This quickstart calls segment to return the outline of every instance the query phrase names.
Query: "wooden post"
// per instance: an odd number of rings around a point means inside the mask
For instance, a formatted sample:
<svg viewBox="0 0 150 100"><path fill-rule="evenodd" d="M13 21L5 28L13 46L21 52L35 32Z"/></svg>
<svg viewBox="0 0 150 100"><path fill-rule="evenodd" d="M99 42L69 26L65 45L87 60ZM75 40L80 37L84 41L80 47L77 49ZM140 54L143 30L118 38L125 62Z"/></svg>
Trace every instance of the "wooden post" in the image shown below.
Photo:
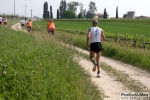
<svg viewBox="0 0 150 100"><path fill-rule="evenodd" d="M143 46L144 52L146 48L145 41L145 36L143 34Z"/></svg>
<svg viewBox="0 0 150 100"><path fill-rule="evenodd" d="M120 41L119 32L117 32L117 43L121 42Z"/></svg>
<svg viewBox="0 0 150 100"><path fill-rule="evenodd" d="M136 49L136 42L137 44L136 36L136 34L134 39L133 43L134 41L133 45Z"/></svg>
<svg viewBox="0 0 150 100"><path fill-rule="evenodd" d="M127 44L128 37L128 33L126 34L125 43Z"/></svg>

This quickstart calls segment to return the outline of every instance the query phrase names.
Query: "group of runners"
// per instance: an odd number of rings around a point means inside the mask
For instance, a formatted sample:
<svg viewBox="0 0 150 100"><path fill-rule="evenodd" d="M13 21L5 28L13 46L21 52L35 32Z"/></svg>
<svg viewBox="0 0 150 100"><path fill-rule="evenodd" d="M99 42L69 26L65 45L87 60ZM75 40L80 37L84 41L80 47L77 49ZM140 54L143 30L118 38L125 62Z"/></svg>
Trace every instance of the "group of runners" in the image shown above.
<svg viewBox="0 0 150 100"><path fill-rule="evenodd" d="M27 31L30 32L31 32L32 28L32 21L30 20L26 23L25 20L21 19L20 21L21 27L23 30L26 24L27 27Z"/></svg>
<svg viewBox="0 0 150 100"><path fill-rule="evenodd" d="M56 30L54 22L51 20L50 19L47 25L47 32L52 34L53 36L55 34L55 30ZM29 33L32 29L32 21L30 19L27 23L24 21L26 20L21 19L20 23L23 30L26 23L27 28L27 29Z"/></svg>
<svg viewBox="0 0 150 100"><path fill-rule="evenodd" d="M2 18L1 14L0 16L0 29L2 27L2 23L4 23L5 28L7 29L7 21L8 23L7 17Z"/></svg>
<svg viewBox="0 0 150 100"><path fill-rule="evenodd" d="M97 77L100 77L100 59L101 53L103 49L101 42L102 41L101 38L102 36L102 38L105 42L106 38L104 32L101 28L98 27L98 22L97 20L93 20L92 23L92 27L88 29L88 33L87 37L86 46L88 46L89 45L89 41L90 41L90 58L94 65L92 70L95 72L97 68ZM54 22L51 20L50 19L47 25L47 32L52 34L53 35L55 34L55 30L56 30ZM26 23L22 18L20 22L22 29L24 29L25 24L26 24L28 32L30 32L32 29L32 21L30 20ZM7 19L5 16L4 20L0 15L0 28L2 24L3 21L5 26L7 29ZM96 53L96 61L94 57L94 56Z"/></svg>

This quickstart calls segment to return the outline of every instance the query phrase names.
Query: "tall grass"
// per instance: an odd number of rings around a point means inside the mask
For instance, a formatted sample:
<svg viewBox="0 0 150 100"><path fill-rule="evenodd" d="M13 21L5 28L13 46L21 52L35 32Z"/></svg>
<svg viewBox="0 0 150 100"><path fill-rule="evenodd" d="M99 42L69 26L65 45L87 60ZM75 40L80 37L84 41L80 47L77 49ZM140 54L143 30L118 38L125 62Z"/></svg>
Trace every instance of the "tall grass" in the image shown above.
<svg viewBox="0 0 150 100"><path fill-rule="evenodd" d="M136 66L142 69L144 69L148 71L150 71L150 65L149 58L150 60L150 55L149 51L145 51L141 49L135 48L129 48L131 47L117 45L113 43L107 42L102 42L104 49L102 53L105 56L109 57L125 62ZM82 35L74 34L63 32L57 32L56 37L58 39L64 42L69 43L82 48L88 50L90 50L88 49L90 48L85 46L86 40L86 35Z"/></svg>
<svg viewBox="0 0 150 100"><path fill-rule="evenodd" d="M111 41L109 42L104 42L103 45L104 48L103 55L119 60L136 66L143 69L150 71L150 61L149 63L150 55L149 50L144 51L143 49L135 48L130 48L130 46L128 46L113 44L115 43ZM69 32L57 31L56 35L57 36L55 37L64 42L69 43L87 50L89 50L90 49L85 46L86 38L86 34L78 34L80 33L73 34ZM61 21L57 21L55 22L57 27L63 29L78 29L76 28L80 26L80 28L81 30L86 28L90 26L91 25L86 22L75 22L66 21L68 22ZM121 28L123 27L122 31L124 31L129 28L131 31L133 27L133 23L126 24L118 23L110 23L110 25L108 25L109 23L110 22L106 23L101 23L100 25L107 27L109 31L109 27L114 27L122 29ZM148 35L149 30L146 31L146 30L149 26L144 24L140 24L140 25L133 29L133 31L137 31L138 30L142 33L147 33L147 37ZM35 22L41 25L46 28L46 22ZM143 29L141 31L139 27L143 27ZM126 25L125 27L121 26L125 24ZM114 30L116 29L111 28Z"/></svg>
<svg viewBox="0 0 150 100"><path fill-rule="evenodd" d="M10 29L7 30L3 28L0 31L0 87L0 99L5 100L3 99L20 100L101 100L102 98L99 92L95 86L91 82L85 71L79 66L77 62L74 61L74 51L73 51L67 47L62 46L62 44L56 41L55 38L48 36L50 35L35 32L34 34L30 35L20 32L14 31Z"/></svg>

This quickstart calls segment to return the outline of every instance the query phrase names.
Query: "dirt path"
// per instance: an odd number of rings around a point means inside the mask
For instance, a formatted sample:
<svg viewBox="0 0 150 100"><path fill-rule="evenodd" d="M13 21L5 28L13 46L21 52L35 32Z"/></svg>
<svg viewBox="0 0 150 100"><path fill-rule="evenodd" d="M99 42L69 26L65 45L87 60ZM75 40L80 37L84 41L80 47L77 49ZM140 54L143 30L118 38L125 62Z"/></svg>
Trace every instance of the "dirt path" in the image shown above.
<svg viewBox="0 0 150 100"><path fill-rule="evenodd" d="M119 61L117 61L107 57L101 56L101 62L104 62L113 68L114 68L121 71L125 72L127 74L133 79L140 82L148 88L149 91L150 89L150 73L147 72L143 70L137 68L137 67L127 64L123 63ZM85 54L89 55L89 52L85 50L75 47L75 49Z"/></svg>
<svg viewBox="0 0 150 100"><path fill-rule="evenodd" d="M124 92L127 91L125 87L123 86L121 82L113 81L116 79L114 78L109 75L105 71L101 69L101 78L97 78L96 76L96 72L92 72L92 68L93 64L85 59L84 59L81 57L77 57L74 59L78 59L80 65L90 73L91 77L90 77L93 82L97 85L99 89L104 91L104 94L107 96L103 99L106 100L120 100L120 92ZM123 63L119 61L118 61L105 57L102 56L101 58L101 62L104 62L109 65L113 68L114 68L118 70L123 71L127 74L129 74L129 76L135 80L140 82L144 85L150 90L150 74L149 74L146 72L136 68L136 67ZM76 49L76 50L85 54L89 55L89 52L85 50L75 47L73 48ZM11 27L15 30L19 30L17 29L21 30L21 28L19 24L16 24Z"/></svg>

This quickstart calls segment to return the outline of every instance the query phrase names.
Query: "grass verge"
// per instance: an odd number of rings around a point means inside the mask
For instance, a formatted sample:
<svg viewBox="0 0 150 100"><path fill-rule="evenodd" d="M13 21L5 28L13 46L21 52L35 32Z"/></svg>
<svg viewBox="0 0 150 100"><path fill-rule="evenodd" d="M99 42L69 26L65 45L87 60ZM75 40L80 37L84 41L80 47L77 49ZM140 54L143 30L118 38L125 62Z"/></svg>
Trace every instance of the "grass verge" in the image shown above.
<svg viewBox="0 0 150 100"><path fill-rule="evenodd" d="M102 43L104 48L103 55L117 60L123 61L123 62L131 64L145 70L150 71L150 64L149 60L150 56L149 50L144 51L143 49L136 48L132 48L129 46L124 45L116 44L113 42L104 42ZM86 38L86 34L74 34L67 32L57 31L55 37L59 40L65 43L71 44L81 48L84 49L89 50L87 49L90 49L85 46ZM45 33L46 31L45 32L46 27L46 24L44 25L45 22L35 22L40 24L36 24L34 30L37 31L35 30ZM39 31L39 27L41 27L40 29ZM71 27L73 27L72 25Z"/></svg>
<svg viewBox="0 0 150 100"><path fill-rule="evenodd" d="M97 88L93 85L88 77L86 77L85 72L75 61L74 63L73 56L74 52L69 48L65 47L47 34L35 33L32 35L25 34L22 32L14 31L11 29L0 29L0 52L1 50L0 57L0 99L3 100L7 99L16 100L30 100L28 99L37 100L103 100Z"/></svg>

